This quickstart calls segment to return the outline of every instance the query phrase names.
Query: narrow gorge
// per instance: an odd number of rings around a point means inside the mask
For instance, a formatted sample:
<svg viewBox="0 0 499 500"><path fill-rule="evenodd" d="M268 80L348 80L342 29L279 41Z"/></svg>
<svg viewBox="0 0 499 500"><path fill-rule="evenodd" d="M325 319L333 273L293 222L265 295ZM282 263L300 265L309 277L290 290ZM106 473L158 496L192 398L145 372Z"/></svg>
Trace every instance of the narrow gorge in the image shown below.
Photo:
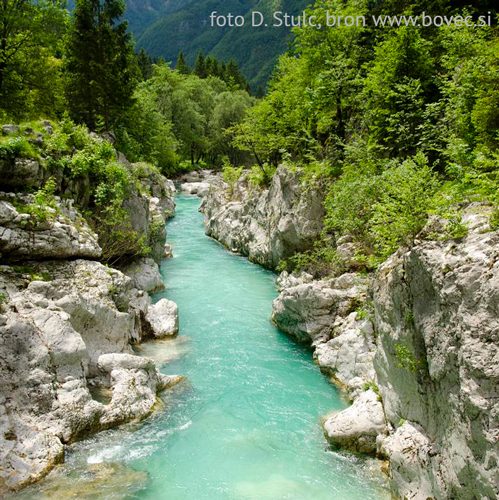
<svg viewBox="0 0 499 500"><path fill-rule="evenodd" d="M410 248L401 248L373 274L347 272L334 278L317 279L306 273L295 275L282 272L277 281L280 293L273 303L272 319L277 326L299 342L311 344L316 364L354 402L348 409L331 414L324 421L324 432L333 447L373 456L388 461L392 493L401 498L495 498L498 494L496 478L498 453L497 394L499 375L497 359L499 260L499 233L490 228L491 208L483 204L471 204L463 212L462 222L469 230L461 239L439 239L449 221L432 218ZM243 176L232 189L221 181L209 191L202 204L208 233L229 248L272 269L283 259L297 251L309 248L321 232L321 189L304 188L299 171L279 167L268 190L256 192ZM355 258L355 247L346 237L336 245L346 270Z"/></svg>

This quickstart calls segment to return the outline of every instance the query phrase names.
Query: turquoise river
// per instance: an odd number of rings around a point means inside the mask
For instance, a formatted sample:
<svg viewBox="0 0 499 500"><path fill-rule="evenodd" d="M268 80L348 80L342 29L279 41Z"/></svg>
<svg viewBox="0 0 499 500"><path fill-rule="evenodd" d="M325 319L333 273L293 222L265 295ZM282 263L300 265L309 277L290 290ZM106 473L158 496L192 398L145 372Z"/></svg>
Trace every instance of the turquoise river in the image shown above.
<svg viewBox="0 0 499 500"><path fill-rule="evenodd" d="M176 340L147 343L138 351L159 361L165 374L184 374L188 379L163 396L165 406L144 423L102 433L70 448L65 464L40 485L26 491L16 498L60 498L202 500L258 500L262 499L321 500L362 500L386 498L373 462L329 450L321 430L320 418L329 412L346 406L340 395L314 364L309 350L295 343L270 324L271 304L276 295L275 275L229 252L205 235L197 198L182 196L177 198L177 214L168 224L168 239L174 250L174 258L163 262L162 271L167 289L153 298L168 297L179 305L181 334Z"/></svg>

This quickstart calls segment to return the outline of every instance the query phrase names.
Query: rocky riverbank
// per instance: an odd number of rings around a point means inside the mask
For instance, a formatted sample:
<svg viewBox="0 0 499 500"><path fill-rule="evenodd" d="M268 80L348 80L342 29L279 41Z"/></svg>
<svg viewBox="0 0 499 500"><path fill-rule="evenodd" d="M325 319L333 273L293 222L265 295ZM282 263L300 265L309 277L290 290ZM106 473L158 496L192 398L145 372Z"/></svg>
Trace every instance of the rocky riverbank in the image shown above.
<svg viewBox="0 0 499 500"><path fill-rule="evenodd" d="M496 480L498 457L497 389L499 382L497 355L499 324L499 232L490 230L488 206L475 205L465 209L462 222L468 229L467 235L458 240L442 238L446 221L431 220L410 249L401 249L383 264L373 276L348 273L331 279L315 280L309 275L293 276L283 272L278 280L280 295L274 302L272 318L278 327L298 340L312 344L315 358L322 371L344 390L353 403L347 410L324 417L324 432L333 446L372 455L388 461L392 490L397 497L417 499L436 498L496 498L499 493ZM321 213L314 204L302 209L309 199L296 182L291 190L286 180L296 178L281 167L269 190L253 193L241 181L236 187L234 201L228 200L227 187L220 182L212 187L201 206L206 218L207 233L231 249L248 256L256 262L275 268L279 259L294 253L321 230ZM305 234L310 238L296 238Z"/></svg>
<svg viewBox="0 0 499 500"><path fill-rule="evenodd" d="M324 215L323 196L319 190L303 188L300 174L281 166L275 174L268 189L253 188L248 182L245 175L238 181L230 193L221 179L213 183L213 188L204 196L201 211L205 214L207 234L220 242L229 249L247 256L251 261L268 268L275 269L281 260L289 257L295 253L309 249L320 234Z"/></svg>
<svg viewBox="0 0 499 500"><path fill-rule="evenodd" d="M0 417L2 431L0 435L0 493L18 489L43 477L57 464L64 460L64 445L104 429L145 418L154 410L159 392L179 382L180 377L162 375L152 360L134 354L133 346L145 339L177 335L178 317L176 304L164 299L153 306L147 292L160 289L163 285L157 262L164 255L165 219L174 213L174 184L146 165L132 165L116 152L116 158L137 180L130 188L122 207L122 219L138 238L147 243L149 257L123 259L120 263L121 271L100 262L102 251L98 236L81 210L88 202L89 178L69 176L62 170L45 171L51 157L29 160L12 158L0 160L1 186L5 191L0 194ZM107 256L120 260L120 249L117 245ZM49 173L54 194L44 191ZM35 195L21 191L25 188L38 189Z"/></svg>

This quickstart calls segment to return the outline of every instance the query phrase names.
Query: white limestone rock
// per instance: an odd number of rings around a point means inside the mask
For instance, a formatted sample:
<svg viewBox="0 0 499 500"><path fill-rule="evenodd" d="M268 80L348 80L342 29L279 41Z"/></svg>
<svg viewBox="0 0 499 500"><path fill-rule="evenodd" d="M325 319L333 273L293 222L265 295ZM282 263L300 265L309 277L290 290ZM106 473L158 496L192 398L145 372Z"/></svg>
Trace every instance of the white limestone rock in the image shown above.
<svg viewBox="0 0 499 500"><path fill-rule="evenodd" d="M379 435L385 435L387 431L383 409L379 396L371 389L360 394L355 400L352 406L342 411L327 417L323 425L326 437L331 444L355 452L374 455L377 450L377 439Z"/></svg>
<svg viewBox="0 0 499 500"><path fill-rule="evenodd" d="M431 453L402 453L403 445L387 446L393 473L395 494L409 498L419 498L415 492L421 491L430 498L494 498L498 496L497 468L499 454L499 232L490 230L488 222L488 207L473 205L466 210L463 219L470 233L460 241L417 241L411 250L398 252L381 267L374 285L375 321L377 340L375 367L388 421L396 428L403 421L418 423L418 437L401 436L402 441L414 441L413 451L423 442L431 442ZM400 450L391 454L390 449Z"/></svg>
<svg viewBox="0 0 499 500"><path fill-rule="evenodd" d="M151 258L141 258L133 262L122 268L122 272L126 275L131 278L133 287L151 293L159 291L164 289L164 283L160 273L158 264Z"/></svg>
<svg viewBox="0 0 499 500"><path fill-rule="evenodd" d="M46 207L47 216L46 220L39 219L34 215L20 212L19 206L33 204L33 199L29 196L18 196L11 199L0 199L0 255L10 260L31 259L35 260L40 259L91 258L100 258L101 252L97 237L85 221L69 202L60 202L55 209Z"/></svg>
<svg viewBox="0 0 499 500"><path fill-rule="evenodd" d="M167 299L162 299L155 304L150 306L149 305L146 318L150 325L154 337L160 338L177 335L179 327L178 312L178 308L176 303Z"/></svg>
<svg viewBox="0 0 499 500"><path fill-rule="evenodd" d="M181 183L180 188L182 193L192 195L196 195L200 197L205 197L208 193L210 189L210 183L206 182L190 182L186 183Z"/></svg>
<svg viewBox="0 0 499 500"><path fill-rule="evenodd" d="M207 234L220 242L229 249L247 256L250 260L266 267L275 269L281 260L289 257L295 253L309 249L322 231L324 211L322 189L304 189L301 182L301 175L299 171L293 171L281 165L273 177L270 188L260 191L249 187L244 174L233 190L233 196L229 197L227 186L220 179L211 181L211 187L201 206L201 210L204 214Z"/></svg>
<svg viewBox="0 0 499 500"><path fill-rule="evenodd" d="M41 478L64 459L64 444L94 432L129 421L145 418L155 408L157 392L179 380L161 375L152 361L132 355L131 343L140 340L150 328L145 319L150 301L147 295L132 287L131 280L119 272L94 261L71 261L31 262L19 268L0 266L0 289L4 295L0 309L0 447L0 497L8 489L17 489ZM92 398L90 386L103 386L112 390L112 399L107 405Z"/></svg>

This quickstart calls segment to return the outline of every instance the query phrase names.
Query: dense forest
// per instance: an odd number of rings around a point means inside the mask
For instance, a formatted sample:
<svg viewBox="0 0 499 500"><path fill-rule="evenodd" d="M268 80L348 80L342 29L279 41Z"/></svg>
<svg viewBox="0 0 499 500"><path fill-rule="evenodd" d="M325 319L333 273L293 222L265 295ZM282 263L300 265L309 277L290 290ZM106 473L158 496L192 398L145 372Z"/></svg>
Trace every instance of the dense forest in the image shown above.
<svg viewBox="0 0 499 500"><path fill-rule="evenodd" d="M253 153L261 181L270 177L274 168L282 161L303 167L310 179L323 184L328 193L326 203L326 230L315 251L296 256L281 267L292 269L306 269L317 274L337 272L338 261L333 243L345 234L353 238L358 249L356 264L367 269L374 267L402 244L408 243L420 231L431 214L445 215L450 221L447 237L461 238L466 232L459 215L460 206L473 201L486 201L498 206L499 158L499 44L496 13L490 26L456 26L428 27L410 26L375 28L368 25L319 30L313 27L295 29L296 38L292 50L281 58L266 97L248 112L244 121L234 128L236 145ZM491 5L477 3L473 6L454 7L448 2L381 2L321 0L309 11L325 24L326 9L343 16L362 16L430 13L434 15L477 15L490 13ZM494 224L499 226L499 212L496 207Z"/></svg>
<svg viewBox="0 0 499 500"><path fill-rule="evenodd" d="M315 250L283 263L282 268L307 269L317 274L336 272L335 240L348 234L358 246L357 265L369 270L419 232L430 214L439 213L448 216L450 237L461 237L466 231L459 218L459 208L469 201L485 201L498 205L499 45L495 11L492 26L407 26L376 28L370 25L324 29L297 27L292 48L280 58L266 97L257 101L249 95L247 83L235 63L224 63L199 54L192 69L181 52L175 69L160 60L154 64L144 50L138 53L124 18L124 3L118 0L78 0L70 16L63 1L16 2L11 0L0 3L2 26L0 50L0 117L3 123L25 123L20 132L0 137L0 158L16 156L43 157L49 173L54 164L78 174L83 169L95 172L94 202L110 206L124 198L119 181L127 176L108 150L87 132L110 132L116 147L132 162L148 162L168 175L190 168L225 166L225 178L232 182L253 162L250 178L255 187L267 183L280 162L305 170L307 182L321 183L328 193L326 229ZM442 1L384 2L321 0L307 12L322 20L328 10L343 16L412 14L471 15L489 14L488 2L456 7ZM42 118L58 121L50 140L40 144L33 138ZM498 210L493 223L499 224Z"/></svg>

